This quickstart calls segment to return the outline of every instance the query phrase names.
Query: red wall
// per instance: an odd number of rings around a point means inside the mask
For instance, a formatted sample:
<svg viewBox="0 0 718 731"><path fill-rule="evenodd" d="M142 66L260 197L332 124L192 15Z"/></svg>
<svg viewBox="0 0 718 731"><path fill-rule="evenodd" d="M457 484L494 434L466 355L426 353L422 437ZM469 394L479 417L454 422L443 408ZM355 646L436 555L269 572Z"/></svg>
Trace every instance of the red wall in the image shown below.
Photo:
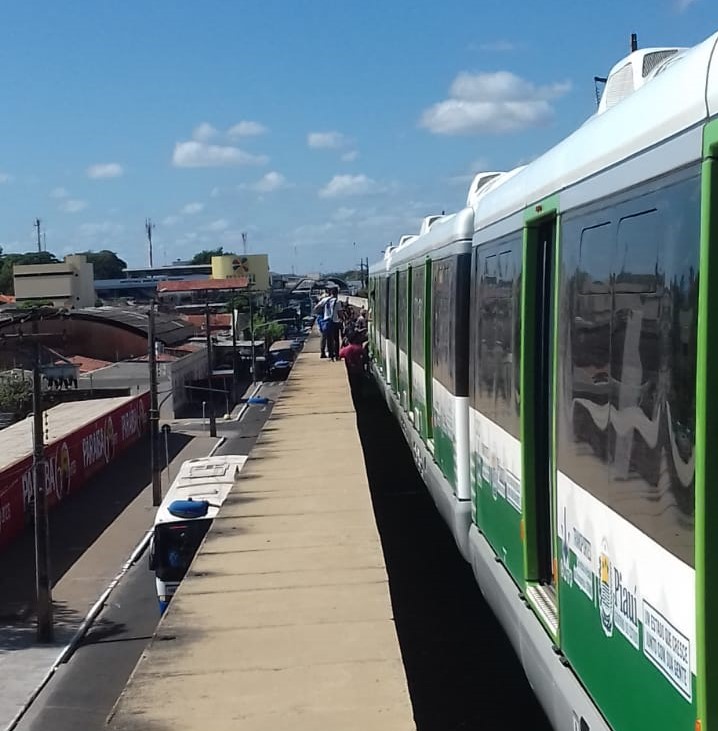
<svg viewBox="0 0 718 731"><path fill-rule="evenodd" d="M61 439L50 443L45 448L45 471L50 509L68 495L80 489L88 479L100 471L143 434L146 428L150 394L146 393L139 396ZM33 484L32 455L8 467L0 473L0 550L13 540L32 518Z"/></svg>

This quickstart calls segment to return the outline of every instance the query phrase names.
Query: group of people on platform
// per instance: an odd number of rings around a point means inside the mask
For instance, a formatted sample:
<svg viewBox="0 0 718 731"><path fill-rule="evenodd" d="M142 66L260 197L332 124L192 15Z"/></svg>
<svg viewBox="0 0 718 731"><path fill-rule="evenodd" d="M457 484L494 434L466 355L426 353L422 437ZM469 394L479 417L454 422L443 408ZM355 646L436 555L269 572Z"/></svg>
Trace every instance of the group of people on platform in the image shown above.
<svg viewBox="0 0 718 731"><path fill-rule="evenodd" d="M368 320L366 310L357 308L340 300L337 288L330 288L317 304L314 309L321 335L320 358L330 358L333 362L344 359L353 393L363 378L367 368L367 353L365 345L368 339Z"/></svg>

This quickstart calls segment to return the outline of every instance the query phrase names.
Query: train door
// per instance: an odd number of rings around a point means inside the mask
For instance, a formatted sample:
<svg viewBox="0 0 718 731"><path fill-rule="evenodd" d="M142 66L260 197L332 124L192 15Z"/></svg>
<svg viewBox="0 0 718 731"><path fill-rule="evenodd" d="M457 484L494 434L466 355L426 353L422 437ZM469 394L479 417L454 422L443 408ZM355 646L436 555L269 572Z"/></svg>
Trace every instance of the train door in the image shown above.
<svg viewBox="0 0 718 731"><path fill-rule="evenodd" d="M544 214L547 204L535 207L540 216L528 217L524 231L524 247L525 275L523 279L522 318L523 339L521 420L525 567L528 586L527 595L546 626L556 637L558 632L557 569L555 503L554 398L555 356L555 293L558 232L556 207Z"/></svg>
<svg viewBox="0 0 718 731"><path fill-rule="evenodd" d="M399 295L399 270L391 274L393 284L392 303L394 315L393 322L393 327L390 336L393 343L394 357L392 379L394 384L394 391L399 399L401 398L400 375L400 319L399 310L401 305Z"/></svg>
<svg viewBox="0 0 718 731"><path fill-rule="evenodd" d="M426 416L427 446L433 454L434 445L433 438L433 367L432 338L432 315L433 311L432 296L432 260L427 258L425 266L424 317L425 388L426 398Z"/></svg>
<svg viewBox="0 0 718 731"><path fill-rule="evenodd" d="M412 267L408 266L407 279L405 288L406 306L406 342L407 364L407 394L406 409L410 416L413 414L413 389L412 385L413 381L412 335L413 311L413 299L412 295L413 289L413 284Z"/></svg>

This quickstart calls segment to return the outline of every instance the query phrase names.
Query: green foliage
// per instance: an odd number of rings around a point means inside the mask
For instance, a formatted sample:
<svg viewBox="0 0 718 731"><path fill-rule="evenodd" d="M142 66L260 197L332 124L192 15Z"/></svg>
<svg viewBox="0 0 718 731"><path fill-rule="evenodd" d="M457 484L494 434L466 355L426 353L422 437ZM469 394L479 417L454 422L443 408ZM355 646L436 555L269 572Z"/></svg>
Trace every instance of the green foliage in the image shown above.
<svg viewBox="0 0 718 731"><path fill-rule="evenodd" d="M0 411L12 413L19 416L23 416L31 409L32 393L32 385L30 381L8 375L3 377L0 373Z"/></svg>
<svg viewBox="0 0 718 731"><path fill-rule="evenodd" d="M120 279L124 277L124 270L127 266L126 262L118 257L116 253L109 250L104 249L96 252L91 251L81 252L87 259L88 263L92 263L94 267L94 275L95 279Z"/></svg>
<svg viewBox="0 0 718 731"><path fill-rule="evenodd" d="M34 300L30 301L27 301L17 304L17 309L24 310L32 310L36 308L54 307L53 301L49 300Z"/></svg>
<svg viewBox="0 0 718 731"><path fill-rule="evenodd" d="M58 263L59 260L50 252L30 252L23 254L2 254L0 249L0 293L7 294L14 294L13 273L13 266L20 265Z"/></svg>
<svg viewBox="0 0 718 731"><path fill-rule="evenodd" d="M224 252L223 247L219 246L218 248L203 250L194 255L190 263L194 265L207 264L211 264L211 258L214 256L220 256L227 255L236 256L231 252Z"/></svg>

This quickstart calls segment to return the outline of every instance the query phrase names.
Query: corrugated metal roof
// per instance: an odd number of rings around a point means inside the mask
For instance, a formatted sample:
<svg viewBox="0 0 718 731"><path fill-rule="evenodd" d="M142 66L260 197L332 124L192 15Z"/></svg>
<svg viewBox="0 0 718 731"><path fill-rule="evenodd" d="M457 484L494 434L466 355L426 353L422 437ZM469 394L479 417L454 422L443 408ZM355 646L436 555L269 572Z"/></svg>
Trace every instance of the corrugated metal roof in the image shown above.
<svg viewBox="0 0 718 731"><path fill-rule="evenodd" d="M148 315L146 311L105 306L74 310L68 314L71 319L98 320L111 322L121 327L140 332L146 337L148 328ZM155 315L155 332L157 340L168 346L176 345L195 335L195 327L178 316L172 317L160 312Z"/></svg>

